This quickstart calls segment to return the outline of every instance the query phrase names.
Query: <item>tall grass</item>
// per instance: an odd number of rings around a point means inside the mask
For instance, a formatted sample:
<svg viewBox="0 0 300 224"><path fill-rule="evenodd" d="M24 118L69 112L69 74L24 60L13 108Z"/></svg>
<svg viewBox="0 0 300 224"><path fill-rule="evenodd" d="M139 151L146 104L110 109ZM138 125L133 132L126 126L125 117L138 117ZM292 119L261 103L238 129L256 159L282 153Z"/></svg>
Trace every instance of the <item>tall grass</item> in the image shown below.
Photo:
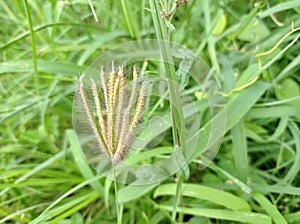
<svg viewBox="0 0 300 224"><path fill-rule="evenodd" d="M116 223L118 213L124 223L300 223L299 177L300 163L300 101L299 50L300 4L298 0L264 2L242 1L238 3L244 6L240 8L235 1L190 0L185 4L181 0L178 8L173 1L54 1L25 1L0 1L1 33L0 44L0 125L0 223ZM224 136L217 155L213 144L207 149L204 144L213 126L213 121L200 90L190 81L184 86L201 112L198 119L202 125L199 131L200 140L197 144L197 151L183 170L163 181L146 185L118 184L118 201L114 193L112 181L98 174L86 161L72 126L72 105L75 88L81 74L96 57L104 52L129 41L150 38L173 41L191 49L212 68L226 102L214 116L215 121L220 121L226 112L226 124L225 133L216 133L211 137L217 142ZM145 109L146 113L159 117L166 125L166 134L161 144L148 151L135 152L136 158L130 158L133 163L145 164L167 157L178 143L188 145L193 139L184 139L184 123L189 121L183 111L176 111L160 99L156 99L154 110ZM186 108L185 102L179 100L181 92L171 83L169 95L180 108ZM184 75L174 76L175 67L166 65L164 75L178 83L185 83ZM144 67L145 74L156 75L163 71L153 63ZM170 57L167 46L162 46L163 56ZM115 203L119 203L120 212L116 211ZM209 157L216 154L212 162Z"/></svg>

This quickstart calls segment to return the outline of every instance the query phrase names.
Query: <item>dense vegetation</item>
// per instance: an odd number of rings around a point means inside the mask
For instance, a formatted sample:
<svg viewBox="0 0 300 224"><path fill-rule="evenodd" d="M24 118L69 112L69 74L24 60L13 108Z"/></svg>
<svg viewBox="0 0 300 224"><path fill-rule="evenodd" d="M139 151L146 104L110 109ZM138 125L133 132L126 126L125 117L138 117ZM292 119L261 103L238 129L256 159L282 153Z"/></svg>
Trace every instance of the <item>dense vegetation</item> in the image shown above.
<svg viewBox="0 0 300 224"><path fill-rule="evenodd" d="M170 1L140 0L125 1L51 0L16 0L10 1L0 0L0 54L0 223L59 223L63 224L98 223L257 223L300 224L300 74L300 4L299 0L242 1L226 0L217 1L209 0ZM177 43L190 49L212 69L225 101L215 115L226 111L226 126L221 134L212 137L222 141L217 147L218 152L210 164L202 153L204 146L196 148L197 153L185 167L166 179L145 185L115 183L110 179L98 174L86 161L72 126L72 111L74 92L80 76L99 55L130 41L156 38ZM147 153L137 151L132 163L149 163L168 156L173 150L172 128L183 118L181 113L168 127L164 138ZM145 109L141 122L151 117L158 117L167 124L170 120L171 111L168 103L162 104L159 97L154 97L156 110L152 111L151 107ZM186 82L181 76L175 79L191 96L195 104L201 106L205 99L191 81ZM197 117L204 128L211 123L210 110L207 106ZM158 76L160 69L154 62L142 69L144 75ZM202 134L198 132L200 140L206 137ZM158 139L150 139L153 143Z"/></svg>

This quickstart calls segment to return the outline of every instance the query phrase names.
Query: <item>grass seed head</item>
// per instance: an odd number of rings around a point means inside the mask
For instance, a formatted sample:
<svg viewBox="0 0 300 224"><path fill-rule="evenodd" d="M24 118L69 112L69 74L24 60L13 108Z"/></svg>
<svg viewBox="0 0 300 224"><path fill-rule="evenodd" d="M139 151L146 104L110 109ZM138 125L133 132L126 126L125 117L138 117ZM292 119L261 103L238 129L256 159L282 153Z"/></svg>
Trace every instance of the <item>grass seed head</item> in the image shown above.
<svg viewBox="0 0 300 224"><path fill-rule="evenodd" d="M141 118L144 109L145 93L145 83L142 83L140 88L139 85L138 78L140 74L139 69L135 66L133 69L133 77L131 89L127 91L129 95L129 100L126 101L126 88L125 90L126 75L124 71L124 67L120 67L116 71L113 65L108 74L107 80L105 77L105 73L103 68L100 69L100 82L102 86L101 88L98 87L95 80L90 79L91 83L90 91L91 89L92 100L88 100L88 95L81 79L78 87L79 95L82 106L92 132L98 144L100 150L104 152L111 160L114 165L123 160L130 149L134 137L134 133L138 123Z"/></svg>

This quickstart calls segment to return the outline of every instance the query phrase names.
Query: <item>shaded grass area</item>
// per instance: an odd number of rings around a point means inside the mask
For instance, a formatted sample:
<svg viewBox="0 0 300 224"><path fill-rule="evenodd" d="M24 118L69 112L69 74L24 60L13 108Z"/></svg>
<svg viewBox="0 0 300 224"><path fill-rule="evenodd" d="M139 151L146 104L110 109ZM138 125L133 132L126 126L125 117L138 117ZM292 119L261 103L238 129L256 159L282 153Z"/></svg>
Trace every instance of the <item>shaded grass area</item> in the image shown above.
<svg viewBox="0 0 300 224"><path fill-rule="evenodd" d="M170 34L170 40L190 48L212 68L226 99L226 133L219 150L211 164L198 154L189 163L189 175L182 186L176 223L300 223L300 181L299 177L300 163L300 99L299 50L300 4L298 0L286 1L227 1L191 0L176 9L172 15L163 18L163 23ZM0 31L0 125L0 223L116 223L115 197L111 180L98 175L85 161L72 128L72 104L75 86L80 75L97 56L104 52L129 41L156 37L149 1L122 1L118 2L92 1L99 23L95 21L88 1L28 1L28 9L26 13L26 1L0 1L0 15L2 23ZM119 185L119 200L123 223L172 223L173 199L178 196L176 189L177 178L173 176L163 182L143 186ZM154 154L140 153L135 159L139 162L149 162L167 154L172 150L172 135L167 135L162 145L158 146ZM163 6L155 2L157 8L171 12L173 1L162 1ZM208 107L201 116L201 121L209 125ZM153 113L158 115L170 113L166 104L160 111ZM186 86L187 90L197 96L198 90L193 90L193 86ZM202 100L194 97L196 104ZM31 33L29 17L32 22Z"/></svg>

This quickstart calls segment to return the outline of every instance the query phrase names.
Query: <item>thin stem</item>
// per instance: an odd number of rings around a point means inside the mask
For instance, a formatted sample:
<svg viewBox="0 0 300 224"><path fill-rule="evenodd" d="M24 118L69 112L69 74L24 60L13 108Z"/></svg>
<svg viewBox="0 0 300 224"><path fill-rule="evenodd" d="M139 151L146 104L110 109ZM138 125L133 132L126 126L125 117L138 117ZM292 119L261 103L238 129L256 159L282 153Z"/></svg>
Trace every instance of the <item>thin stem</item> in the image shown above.
<svg viewBox="0 0 300 224"><path fill-rule="evenodd" d="M34 31L31 16L28 4L28 0L24 0L25 8L28 20L30 32L31 39L32 53L33 66L34 72L34 80L35 90L38 97L39 95L39 80L37 64L36 47L36 45Z"/></svg>
<svg viewBox="0 0 300 224"><path fill-rule="evenodd" d="M175 146L178 147L180 144L178 134L178 126L181 126L180 117L179 115L184 113L179 109L181 108L179 100L178 91L175 87L174 83L175 81L175 71L174 66L170 64L172 62L172 58L170 52L170 46L166 40L169 40L169 35L167 34L167 30L165 25L159 13L159 7L155 0L150 0L150 7L152 12L152 16L156 32L157 37L159 41L161 53L162 53L163 61L167 62L165 66L166 73L169 79L168 82L168 88L170 96L170 100L172 104L170 105L171 109L172 118L173 134L173 141ZM175 112L177 108L177 113Z"/></svg>
<svg viewBox="0 0 300 224"><path fill-rule="evenodd" d="M128 12L127 4L126 2L128 1L121 0L122 9L123 11L126 22L126 23L128 26L129 32L131 37L135 37L134 30L133 25L132 27L132 22L130 20Z"/></svg>
<svg viewBox="0 0 300 224"><path fill-rule="evenodd" d="M300 27L296 28L292 28L292 30L283 36L272 48L267 51L260 53L256 55L256 58L261 58L259 57L265 56L272 53L273 52L278 48L280 44L281 44L291 35L296 32L300 30Z"/></svg>
<svg viewBox="0 0 300 224"><path fill-rule="evenodd" d="M166 41L169 41L170 37L169 33L165 24L159 13L160 9L159 8L158 1L153 0L149 0L152 16L157 37L159 41L161 53L162 53L163 61L166 62L164 68L166 72L168 79L168 87L170 98L171 105L170 106L171 110L172 122L172 127L174 148L175 151L179 146L184 156L185 154L186 145L185 130L185 123L183 118L183 114L177 83L176 85L175 70L172 61L172 57L170 51L170 44ZM173 205L172 217L174 221L176 218L177 210L181 195L180 196L180 192L182 184L184 177L185 176L177 172L177 180L178 178L176 194Z"/></svg>
<svg viewBox="0 0 300 224"><path fill-rule="evenodd" d="M98 19L95 11L92 3L91 0L88 0L91 10L96 22L98 23L100 21Z"/></svg>
<svg viewBox="0 0 300 224"><path fill-rule="evenodd" d="M113 165L114 181L115 198L116 209L117 215L117 222L118 224L122 224L122 216L120 216L119 204L118 195L118 191L116 177L115 165Z"/></svg>
<svg viewBox="0 0 300 224"><path fill-rule="evenodd" d="M208 46L208 50L213 67L215 72L216 72L217 76L220 74L220 67L217 59L215 45L215 41L212 35L207 41ZM203 0L202 3L204 15L204 19L206 32L208 35L212 27L211 26L211 19L210 15L209 4L208 0ZM219 81L219 77L216 78L218 78L217 81L218 79Z"/></svg>

